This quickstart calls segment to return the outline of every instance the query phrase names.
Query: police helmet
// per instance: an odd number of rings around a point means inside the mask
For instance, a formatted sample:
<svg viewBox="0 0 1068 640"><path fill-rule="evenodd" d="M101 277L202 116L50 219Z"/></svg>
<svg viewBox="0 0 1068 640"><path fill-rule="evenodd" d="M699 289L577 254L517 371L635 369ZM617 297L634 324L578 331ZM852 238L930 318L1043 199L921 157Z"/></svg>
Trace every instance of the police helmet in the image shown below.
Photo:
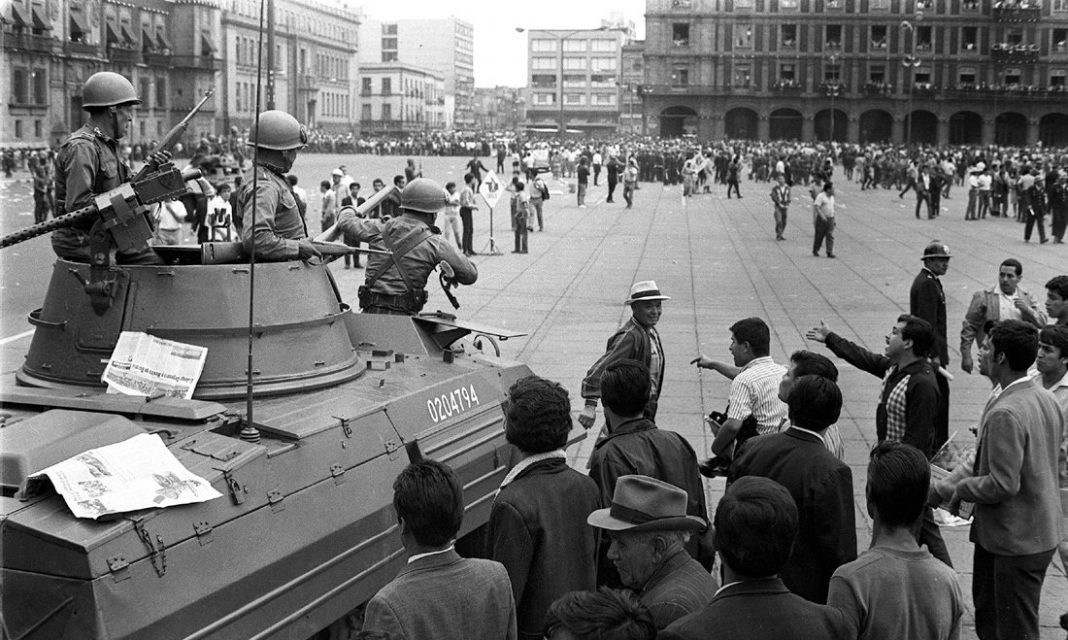
<svg viewBox="0 0 1068 640"><path fill-rule="evenodd" d="M117 73L104 71L96 73L89 77L84 84L82 94L82 109L101 108L131 104L140 104L141 102L131 82L125 77Z"/></svg>
<svg viewBox="0 0 1068 640"><path fill-rule="evenodd" d="M307 144L308 138L306 129L291 115L285 112L277 110L270 110L259 114L257 120L253 125L247 144L251 146L257 146L261 148L282 151L301 148Z"/></svg>
<svg viewBox="0 0 1068 640"><path fill-rule="evenodd" d="M447 192L440 184L432 180L424 178L417 178L406 185L401 194L401 207L406 210L420 213L435 214L444 209L448 201Z"/></svg>
<svg viewBox="0 0 1068 640"><path fill-rule="evenodd" d="M934 240L926 246L923 252L922 260L933 259L947 259L952 257L948 245L937 240Z"/></svg>

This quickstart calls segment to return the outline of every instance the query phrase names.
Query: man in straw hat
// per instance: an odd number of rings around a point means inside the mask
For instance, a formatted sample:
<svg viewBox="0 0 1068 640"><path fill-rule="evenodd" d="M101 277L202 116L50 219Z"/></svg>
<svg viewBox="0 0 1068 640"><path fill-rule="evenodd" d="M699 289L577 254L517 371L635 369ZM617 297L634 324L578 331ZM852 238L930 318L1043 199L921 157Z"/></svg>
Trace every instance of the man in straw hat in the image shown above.
<svg viewBox="0 0 1068 640"><path fill-rule="evenodd" d="M661 629L681 617L700 610L709 603L718 586L717 582L684 548L691 534L703 532L708 524L703 518L687 515L687 492L666 482L642 475L628 475L618 478L610 507L593 511L586 520L590 525L608 531L612 539L607 557L617 568L624 584L635 591L640 601L652 614L657 628Z"/></svg>
<svg viewBox="0 0 1068 640"><path fill-rule="evenodd" d="M606 351L588 371L582 382L581 396L585 399L585 406L578 419L583 428L589 429L594 424L598 402L601 395L600 387L602 374L609 365L628 359L638 360L649 368L651 387L643 415L650 420L655 418L665 367L663 347L655 327L661 315L663 301L671 298L662 294L654 280L633 283L629 298L623 303L631 306L632 316L608 341Z"/></svg>

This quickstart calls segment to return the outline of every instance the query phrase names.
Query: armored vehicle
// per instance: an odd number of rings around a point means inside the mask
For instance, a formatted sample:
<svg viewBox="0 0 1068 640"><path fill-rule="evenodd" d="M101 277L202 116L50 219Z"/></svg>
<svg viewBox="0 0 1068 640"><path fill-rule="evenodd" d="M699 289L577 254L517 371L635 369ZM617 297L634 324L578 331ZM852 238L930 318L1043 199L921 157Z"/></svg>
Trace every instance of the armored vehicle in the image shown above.
<svg viewBox="0 0 1068 640"><path fill-rule="evenodd" d="M513 456L503 437L501 402L511 382L531 373L525 365L500 360L497 339L512 337L438 312L414 317L355 314L344 304L327 267L297 261L256 264L252 318L252 401L246 400L252 266L206 245L172 249L165 266L110 266L102 276L89 265L57 260L42 307L28 314L36 331L22 367L2 377L0 544L2 548L2 619L5 636L14 639L228 639L311 638L325 629L338 638L339 623L397 574L405 559L391 504L393 479L408 462L424 456L455 468L464 485L466 509L462 533L468 541L487 520L493 497ZM100 520L76 519L61 497L48 490L35 495L27 490L26 476L86 450L119 442L141 433L156 434L186 468L210 482L224 497L201 503L140 511ZM123 331L136 331L207 348L207 360L192 400L107 394L100 381L103 367Z"/></svg>

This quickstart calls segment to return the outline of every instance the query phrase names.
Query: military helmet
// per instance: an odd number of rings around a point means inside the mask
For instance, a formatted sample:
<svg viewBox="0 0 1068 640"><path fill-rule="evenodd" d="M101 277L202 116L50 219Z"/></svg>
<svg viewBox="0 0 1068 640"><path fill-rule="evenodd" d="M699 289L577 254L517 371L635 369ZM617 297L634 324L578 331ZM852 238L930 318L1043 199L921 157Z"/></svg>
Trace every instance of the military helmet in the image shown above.
<svg viewBox="0 0 1068 640"><path fill-rule="evenodd" d="M431 214L435 214L444 209L448 201L447 192L440 184L432 180L424 178L417 178L406 185L401 194L401 207L406 210Z"/></svg>
<svg viewBox="0 0 1068 640"><path fill-rule="evenodd" d="M923 252L923 260L932 259L952 258L948 245L937 240L934 240L926 246Z"/></svg>
<svg viewBox="0 0 1068 640"><path fill-rule="evenodd" d="M101 108L131 104L140 104L141 102L131 82L125 77L117 73L104 71L96 73L89 77L84 84L82 94L82 109Z"/></svg>
<svg viewBox="0 0 1068 640"><path fill-rule="evenodd" d="M277 110L270 110L259 114L257 120L253 125L247 144L251 146L257 146L261 148L282 151L301 148L307 144L308 138L306 129L291 115L285 112Z"/></svg>

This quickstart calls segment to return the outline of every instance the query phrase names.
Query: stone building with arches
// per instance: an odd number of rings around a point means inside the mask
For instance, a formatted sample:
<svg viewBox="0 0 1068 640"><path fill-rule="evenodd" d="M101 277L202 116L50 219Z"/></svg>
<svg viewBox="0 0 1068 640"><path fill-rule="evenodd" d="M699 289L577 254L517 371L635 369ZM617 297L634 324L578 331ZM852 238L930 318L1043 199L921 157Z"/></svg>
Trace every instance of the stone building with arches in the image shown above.
<svg viewBox="0 0 1068 640"><path fill-rule="evenodd" d="M668 137L695 134L703 139L731 138L906 142L936 144L1068 145L1068 0L647 0L642 117L646 133Z"/></svg>

